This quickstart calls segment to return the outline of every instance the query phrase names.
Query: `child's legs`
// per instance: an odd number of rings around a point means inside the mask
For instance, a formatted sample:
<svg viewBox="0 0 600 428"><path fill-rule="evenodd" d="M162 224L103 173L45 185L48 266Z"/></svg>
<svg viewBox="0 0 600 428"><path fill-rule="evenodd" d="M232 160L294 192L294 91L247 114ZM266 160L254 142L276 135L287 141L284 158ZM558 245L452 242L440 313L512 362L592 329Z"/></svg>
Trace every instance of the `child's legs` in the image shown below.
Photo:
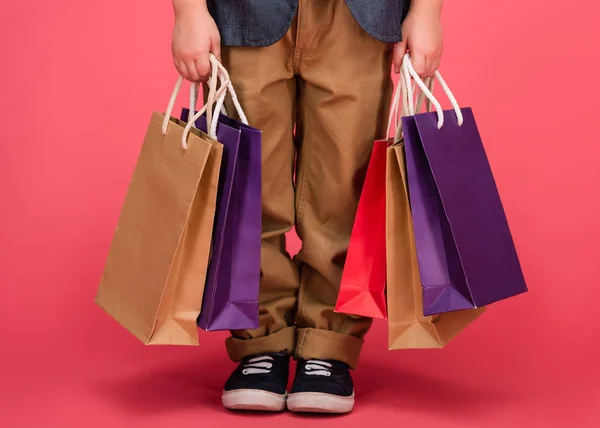
<svg viewBox="0 0 600 428"><path fill-rule="evenodd" d="M299 148L296 202L298 232L304 243L298 258L301 263L299 305L296 320L298 331L296 356L305 359L316 358L342 361L354 367L357 362L364 336L371 325L371 319L348 316L334 312L346 253L361 190L374 140L384 138L392 90L390 74L392 46L378 41L365 33L355 21L343 0L332 0L327 2L301 1L298 16L298 28L295 67L300 76L297 132Z"/></svg>
<svg viewBox="0 0 600 428"><path fill-rule="evenodd" d="M295 220L293 174L295 154L293 135L296 95L296 82L292 67L293 38L291 30L283 39L272 46L263 48L233 47L223 47L222 62L228 70L238 97L251 125L263 131L263 189L262 193L263 227L261 257L260 326L257 330L232 331L233 337L227 340L228 354L236 362L246 356L260 353L286 351L292 354L295 348L296 332L294 325L299 279L298 267L290 258L285 248L285 233L292 229ZM235 111L230 102L226 105L231 113Z"/></svg>

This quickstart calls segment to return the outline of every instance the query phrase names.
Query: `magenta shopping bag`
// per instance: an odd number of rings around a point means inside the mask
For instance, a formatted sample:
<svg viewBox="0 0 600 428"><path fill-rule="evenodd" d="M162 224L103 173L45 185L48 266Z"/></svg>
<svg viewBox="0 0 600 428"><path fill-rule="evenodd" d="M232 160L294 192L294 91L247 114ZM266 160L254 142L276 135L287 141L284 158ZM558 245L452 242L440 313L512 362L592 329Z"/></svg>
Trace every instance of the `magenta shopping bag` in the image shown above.
<svg viewBox="0 0 600 428"><path fill-rule="evenodd" d="M260 277L260 258L262 219L261 203L262 191L262 132L224 115L216 115L216 138L223 146L223 156L217 198L217 206L211 259L209 264L206 285L198 325L207 331L249 329L258 328L259 322L258 300ZM206 116L202 115L196 122L196 127L208 133ZM190 111L184 108L182 118L187 119Z"/></svg>
<svg viewBox="0 0 600 428"><path fill-rule="evenodd" d="M436 76L452 101L455 110L442 111L441 106L412 69L409 59L405 59L405 79L408 71L435 106L437 111L402 117L405 143L409 193L414 226L418 263L423 289L423 311L427 315L483 306L528 291L497 188L471 108L460 109L439 73Z"/></svg>

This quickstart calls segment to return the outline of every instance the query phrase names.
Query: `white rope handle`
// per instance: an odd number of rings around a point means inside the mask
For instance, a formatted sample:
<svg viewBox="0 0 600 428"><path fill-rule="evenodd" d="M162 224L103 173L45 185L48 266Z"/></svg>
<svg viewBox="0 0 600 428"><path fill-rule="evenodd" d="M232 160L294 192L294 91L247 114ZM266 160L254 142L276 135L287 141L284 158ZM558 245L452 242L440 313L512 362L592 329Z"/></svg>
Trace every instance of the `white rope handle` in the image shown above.
<svg viewBox="0 0 600 428"><path fill-rule="evenodd" d="M403 62L403 69L406 80L407 79L413 78L416 83L428 99L435 107L438 118L438 129L442 127L444 122L444 117L443 110L440 104L426 85L416 72L410 59L410 55L406 53ZM434 74L435 77L439 82L447 96L457 116L458 125L461 126L464 120L463 116L457 101L450 89L437 69ZM411 91L412 87L409 84L409 96ZM414 115L414 107L410 113Z"/></svg>
<svg viewBox="0 0 600 428"><path fill-rule="evenodd" d="M414 116L415 108L414 99L408 96L407 83L411 85L413 95L414 97L414 86L416 83L412 84L410 76L411 75L402 73L400 76L394 93L389 115L386 135L389 139L393 120L395 119L396 123L396 127L394 137L394 142L396 143L402 138L402 128L401 117L411 115L412 110ZM416 104L416 111L420 110L426 95L420 91ZM432 94L433 92L433 79L429 78L424 81ZM431 103L428 99L427 104L426 111L431 111ZM408 79L404 78L408 75Z"/></svg>
<svg viewBox="0 0 600 428"><path fill-rule="evenodd" d="M246 125L249 124L246 116L242 108L226 68L219 63L220 72L219 77L221 81L221 85L227 87L227 90L231 96L234 105L241 122ZM215 112L220 111L223 107L227 91L218 97L215 108ZM218 114L216 114L212 121L210 129L210 134L216 136L216 131L218 123Z"/></svg>
<svg viewBox="0 0 600 428"><path fill-rule="evenodd" d="M163 135L167 134L168 127L175 103L183 82L183 77L179 76L176 83L175 87L172 93L168 103L163 121L161 130Z"/></svg>
<svg viewBox="0 0 600 428"><path fill-rule="evenodd" d="M401 81L399 81L394 92L394 93L388 119L388 123L386 133L386 138L390 138L390 133L392 122L395 118L397 124L400 99L402 90L401 85Z"/></svg>
<svg viewBox="0 0 600 428"><path fill-rule="evenodd" d="M209 81L209 95L207 99L207 103L210 107L206 110L208 131L209 136L215 139L219 116L216 112L220 112L226 115L227 113L224 104L225 99L228 91L231 95L233 103L242 123L248 125L248 120L242 108L236 93L231 82L229 75L225 67L211 53L211 62L213 66L213 73ZM188 118L188 123L192 122L195 127L195 121L191 121L195 114L194 110L196 106L198 95L198 89L196 85L191 94L190 111ZM226 86L227 91L223 92L221 96L216 97L216 90L212 90L216 87L217 74L222 86ZM213 113L212 106L215 105ZM217 99L214 105L215 97Z"/></svg>
<svg viewBox="0 0 600 428"><path fill-rule="evenodd" d="M397 138L401 131L401 116L411 115L415 115L414 98L414 88L411 83L410 75L406 72L401 74L397 83L390 112L388 121L387 134L389 136L392 122L395 118L397 126L395 136ZM421 102L421 97L419 103Z"/></svg>
<svg viewBox="0 0 600 428"><path fill-rule="evenodd" d="M410 80L406 80L401 74L398 85L401 89L402 93L402 108L398 110L398 116L396 126L396 133L394 139L394 143L398 143L403 137L403 131L402 116L406 116L411 115L410 111L414 111L414 101L412 97L412 92L414 89ZM411 94L409 97L409 86Z"/></svg>
<svg viewBox="0 0 600 428"><path fill-rule="evenodd" d="M217 99L217 103L215 107L216 112L221 111L227 91L231 94L232 100L242 123L248 125L248 120L240 104L226 69L218 61L212 54L211 59L214 68L218 70L219 78L222 83L221 87L215 93L215 98ZM185 144L189 131L194 125L195 121L209 108L213 108L207 104L189 120L184 131L182 144ZM216 127L217 129L219 115L215 114L210 124L209 134L212 138L216 138Z"/></svg>
<svg viewBox="0 0 600 428"><path fill-rule="evenodd" d="M191 130L195 125L195 123L208 109L212 107L208 102L203 107L190 118L184 129L182 136L182 147L187 150L187 139ZM222 96L227 90L227 84L230 82L226 82L226 84L221 86L215 93L215 97L218 98ZM213 134L208 136L210 136L214 138ZM219 117L216 114L215 117Z"/></svg>
<svg viewBox="0 0 600 428"><path fill-rule="evenodd" d="M416 84L411 81L411 79L405 79L403 75L399 80L399 85L402 91L403 100L402 101L402 108L398 110L398 116L396 126L396 133L394 139L394 143L399 142L403 136L403 131L402 116L408 116L416 114L416 112L420 111L425 97L424 93L420 91L415 108L414 92ZM425 82L430 92L433 92L433 86L434 82L432 78L427 78ZM426 106L426 112L431 111L431 104L428 99Z"/></svg>
<svg viewBox="0 0 600 428"><path fill-rule="evenodd" d="M418 87L419 90L416 105L414 99L407 96L405 101L405 105L402 111L402 115L410 115L411 110L415 114L421 111L423 103L426 98L424 92L420 90L420 87ZM425 85L433 95L434 85L434 78L429 77L424 80ZM426 108L425 112L430 112L432 107L431 101L427 98ZM414 98L414 93L416 85L414 81L412 87ZM406 81L402 78L401 82L406 85ZM408 81L411 81L410 77Z"/></svg>
<svg viewBox="0 0 600 428"><path fill-rule="evenodd" d="M209 58L211 65L211 75L208 81L208 88L209 90L206 103L209 106L206 111L207 117L207 121L212 121L212 107L215 101L215 96L219 69L218 66L218 62L212 54ZM190 90L190 103L187 122L190 122L196 112L196 108L199 90L199 85L196 83L192 83ZM192 122L192 127L196 127L195 122Z"/></svg>
<svg viewBox="0 0 600 428"><path fill-rule="evenodd" d="M217 64L216 67L212 67L213 72L210 77L208 86L209 92L207 99L207 104L212 105L215 103L214 94L216 91L217 75L219 68L219 63L216 57L211 54L211 64ZM198 98L199 90L199 85L194 83L191 88L190 103L188 118L188 123L196 112L196 107ZM212 122L211 116L213 115L213 109L209 108L206 112L207 116L207 123ZM227 112L225 106L222 106L220 110L222 114L227 115ZM221 78L221 82L223 83L223 78ZM215 86L211 86L212 83ZM195 122L193 126L195 127Z"/></svg>
<svg viewBox="0 0 600 428"><path fill-rule="evenodd" d="M221 67L215 57L211 55L212 74L209 83L209 100L201 110L195 113L192 117L188 117L188 121L183 133L181 142L183 149L187 149L187 139L191 130L195 125L196 120L210 108L214 105L214 99L218 99L225 94L230 83L228 79L223 84L217 91L216 86L218 73ZM169 100L162 125L162 134L166 136L176 100L181 88L184 78L179 76L174 89ZM190 90L190 106L195 106L198 92L198 88L196 84L192 84Z"/></svg>
<svg viewBox="0 0 600 428"><path fill-rule="evenodd" d="M402 72L401 77L404 81L403 82L406 89L407 95L407 100L406 104L407 114L412 116L415 115L414 97L414 88L412 83L412 79L409 72L408 67L406 60L406 55L402 64Z"/></svg>
<svg viewBox="0 0 600 428"><path fill-rule="evenodd" d="M195 85L195 87L193 93L193 98L191 97L189 112L188 116L188 120L191 119L196 112L196 108L199 92L199 85ZM227 111L224 105L221 108L221 114L227 115Z"/></svg>
<svg viewBox="0 0 600 428"><path fill-rule="evenodd" d="M185 150L187 147L187 140L191 129L195 127L195 122L207 111L207 120L211 120L212 110L214 104L214 100L222 96L227 90L227 84L230 82L226 81L217 91L217 77L220 70L220 64L214 55L210 55L211 68L212 72L209 81L209 91L207 103L197 112L188 118L188 122L185 127L182 136L182 146ZM196 92L194 89L194 98L198 97ZM216 138L216 135L208 135L214 138Z"/></svg>

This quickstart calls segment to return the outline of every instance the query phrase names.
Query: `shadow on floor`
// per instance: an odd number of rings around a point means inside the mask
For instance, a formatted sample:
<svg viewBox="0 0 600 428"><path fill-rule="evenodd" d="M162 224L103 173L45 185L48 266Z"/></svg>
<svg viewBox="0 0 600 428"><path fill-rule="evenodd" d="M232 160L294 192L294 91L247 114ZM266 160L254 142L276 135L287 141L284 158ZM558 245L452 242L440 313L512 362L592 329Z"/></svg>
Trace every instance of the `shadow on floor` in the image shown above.
<svg viewBox="0 0 600 428"><path fill-rule="evenodd" d="M196 408L210 408L220 412L226 412L221 406L220 397L224 381L234 366L230 364L224 364L222 358L203 358L200 364L197 359L175 363L163 362L158 366L141 368L139 372L115 377L111 379L91 380L90 387L93 393L111 402L124 410L138 415L163 413ZM393 366L382 365L372 361L365 361L354 375L357 387L357 410L367 407L391 407L401 411L406 410L440 414L468 419L478 419L519 398L514 393L473 386L466 382L453 382L436 378L420 371L402 370ZM265 417L271 414L256 414L257 417ZM243 416L251 416L255 414L246 412Z"/></svg>
<svg viewBox="0 0 600 428"><path fill-rule="evenodd" d="M215 359L211 360L203 359L201 363L196 359L191 361L172 363L164 362L161 366L142 369L137 373L124 375L110 379L95 379L90 382L89 386L93 393L108 401L124 410L138 415L166 413L189 409L201 409L211 408L217 411L227 412L221 405L221 393L224 381L234 366L230 364L223 364L223 359ZM264 414L250 413L243 416L250 416L265 417Z"/></svg>
<svg viewBox="0 0 600 428"><path fill-rule="evenodd" d="M504 407L507 403L519 399L513 391L497 390L488 387L475 386L472 382L448 381L428 374L421 369L415 370L397 368L392 366L384 365L378 365L374 362L369 361L364 363L356 373L355 378L357 386L357 404L361 406L369 406L373 405L396 408L400 411L407 410L446 415L460 416L469 419L476 419L496 412L498 408Z"/></svg>

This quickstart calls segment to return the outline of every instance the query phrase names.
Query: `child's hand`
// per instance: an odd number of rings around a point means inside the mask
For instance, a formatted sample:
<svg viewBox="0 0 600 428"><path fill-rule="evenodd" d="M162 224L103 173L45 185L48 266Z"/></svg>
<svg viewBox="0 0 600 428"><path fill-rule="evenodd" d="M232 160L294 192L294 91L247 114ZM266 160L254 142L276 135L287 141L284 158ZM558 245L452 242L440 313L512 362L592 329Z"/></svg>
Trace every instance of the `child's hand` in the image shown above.
<svg viewBox="0 0 600 428"><path fill-rule="evenodd" d="M404 55L408 49L410 53L413 66L416 72L422 77L431 77L439 67L443 49L443 35L441 21L441 12L442 0L413 0L408 15L405 20L402 27L403 40L396 45L394 55L394 70L397 74L400 72Z"/></svg>
<svg viewBox="0 0 600 428"><path fill-rule="evenodd" d="M207 81L211 70L209 56L210 52L218 58L220 57L220 35L217 27L206 6L205 1L197 1L184 0L182 1L174 1L175 11L175 24L172 37L172 52L175 66L180 74L185 78L194 82Z"/></svg>

